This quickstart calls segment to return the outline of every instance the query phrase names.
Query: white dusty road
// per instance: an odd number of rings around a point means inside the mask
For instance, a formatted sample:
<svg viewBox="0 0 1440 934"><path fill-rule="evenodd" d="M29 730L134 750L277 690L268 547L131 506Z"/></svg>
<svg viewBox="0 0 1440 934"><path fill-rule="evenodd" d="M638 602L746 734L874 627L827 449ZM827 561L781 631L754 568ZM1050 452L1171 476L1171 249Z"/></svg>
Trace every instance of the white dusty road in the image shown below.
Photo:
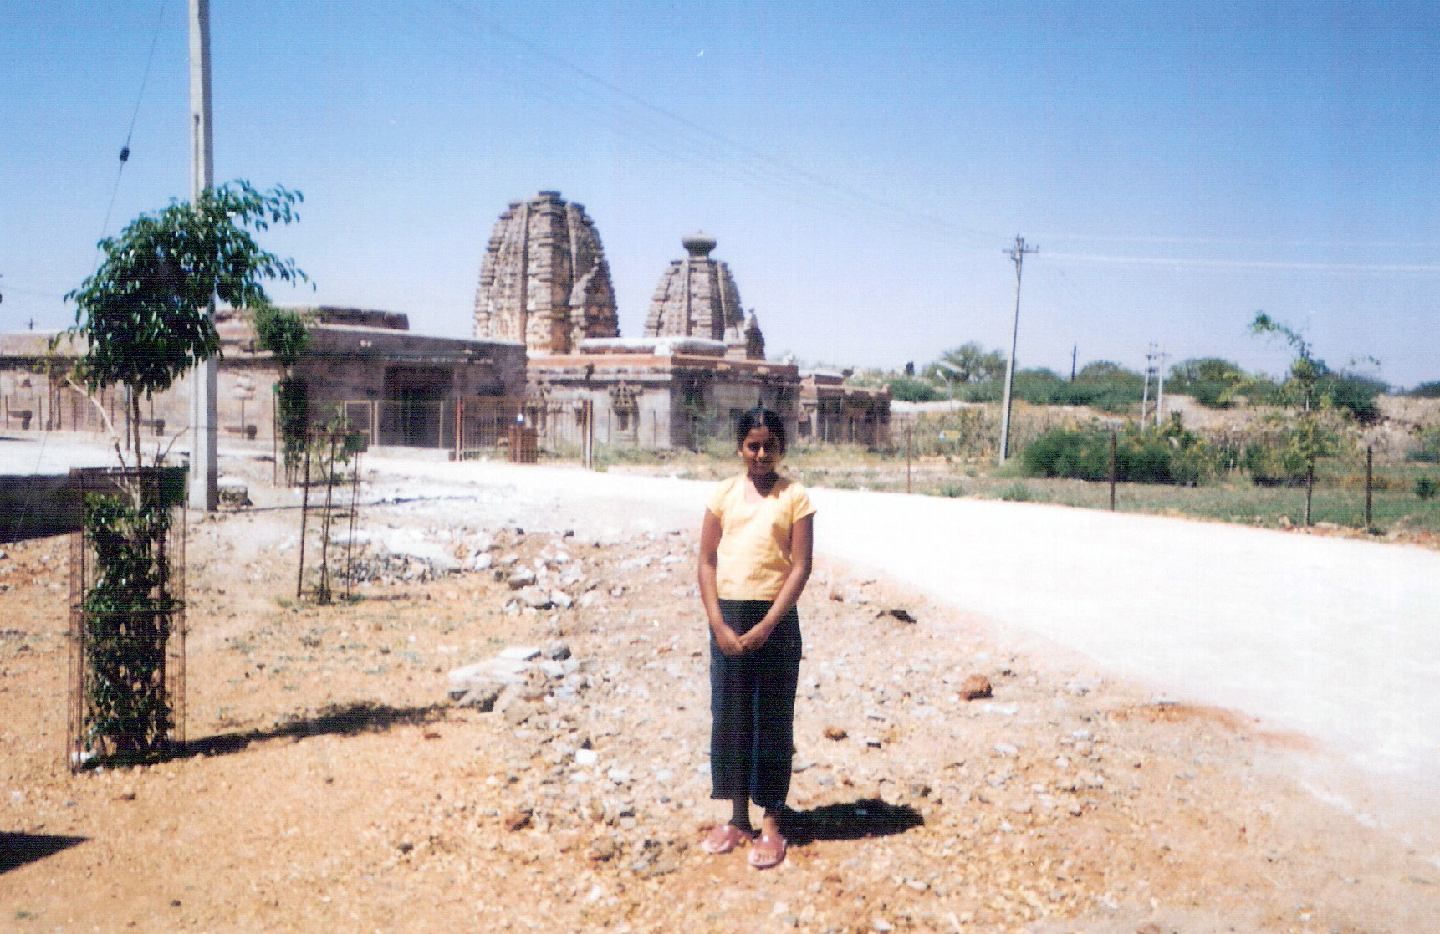
<svg viewBox="0 0 1440 934"><path fill-rule="evenodd" d="M1440 808L1412 791L1433 787L1440 767L1440 552L1413 547L1048 506L817 489L817 544L821 552L887 575L946 603L1086 655L1105 671L1149 683L1169 697L1236 710L1263 719L1272 727L1308 735L1419 811L1424 823L1440 828ZM414 508L440 519L515 521L538 529L572 527L587 536L611 527L696 528L708 483L586 472L573 468L402 459L371 454L365 466L379 473L374 495L414 501ZM6 444L0 443L0 474L8 471ZM1345 801L1357 810L1379 804Z"/></svg>

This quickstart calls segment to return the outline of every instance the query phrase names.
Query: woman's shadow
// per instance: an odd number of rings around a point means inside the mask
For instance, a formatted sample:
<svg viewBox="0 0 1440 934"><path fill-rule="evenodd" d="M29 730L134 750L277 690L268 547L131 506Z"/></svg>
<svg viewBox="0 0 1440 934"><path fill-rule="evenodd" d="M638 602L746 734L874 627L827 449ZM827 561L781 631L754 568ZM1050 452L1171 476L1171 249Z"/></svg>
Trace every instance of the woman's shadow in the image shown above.
<svg viewBox="0 0 1440 934"><path fill-rule="evenodd" d="M803 811L787 810L781 822L781 829L791 844L804 845L817 840L851 840L900 834L914 827L922 826L925 820L916 809L907 805L891 804L879 799L861 799L851 802L830 804Z"/></svg>

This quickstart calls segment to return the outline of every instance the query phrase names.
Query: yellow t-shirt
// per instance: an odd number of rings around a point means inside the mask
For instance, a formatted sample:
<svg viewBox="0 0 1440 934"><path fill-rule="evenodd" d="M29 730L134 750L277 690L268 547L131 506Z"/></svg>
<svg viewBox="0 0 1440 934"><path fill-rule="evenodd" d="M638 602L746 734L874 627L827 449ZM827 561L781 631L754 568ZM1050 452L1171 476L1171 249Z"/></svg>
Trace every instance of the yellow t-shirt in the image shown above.
<svg viewBox="0 0 1440 934"><path fill-rule="evenodd" d="M707 509L721 521L722 535L718 549L717 588L720 599L742 600L753 599L772 600L778 595L791 569L791 531L797 521L816 512L802 485L784 478L778 479L767 496L756 502L746 502L746 477L741 475L719 483L707 502Z"/></svg>

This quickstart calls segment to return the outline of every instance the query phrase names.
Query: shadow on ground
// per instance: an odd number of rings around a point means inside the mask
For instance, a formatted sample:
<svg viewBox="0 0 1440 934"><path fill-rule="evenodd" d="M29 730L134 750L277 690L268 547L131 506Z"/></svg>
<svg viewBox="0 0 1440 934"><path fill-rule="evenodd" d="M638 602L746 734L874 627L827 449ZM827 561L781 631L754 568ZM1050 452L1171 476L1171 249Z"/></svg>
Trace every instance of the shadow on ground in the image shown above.
<svg viewBox="0 0 1440 934"><path fill-rule="evenodd" d="M0 833L0 874L4 873L55 854L85 841L87 837L20 833Z"/></svg>
<svg viewBox="0 0 1440 934"><path fill-rule="evenodd" d="M173 754L172 758L225 755L241 751L252 743L287 737L297 739L314 736L331 735L348 736L371 732L383 732L395 726L419 725L443 719L449 707L445 705L401 708L367 702L330 706L311 716L292 719L267 730L254 730L241 733L220 734L188 741Z"/></svg>
<svg viewBox="0 0 1440 934"><path fill-rule="evenodd" d="M878 799L862 799L851 802L831 804L804 811L789 811L782 825L782 829L791 844L802 845L818 840L851 840L900 834L924 824L923 816L915 809L907 805L890 804Z"/></svg>

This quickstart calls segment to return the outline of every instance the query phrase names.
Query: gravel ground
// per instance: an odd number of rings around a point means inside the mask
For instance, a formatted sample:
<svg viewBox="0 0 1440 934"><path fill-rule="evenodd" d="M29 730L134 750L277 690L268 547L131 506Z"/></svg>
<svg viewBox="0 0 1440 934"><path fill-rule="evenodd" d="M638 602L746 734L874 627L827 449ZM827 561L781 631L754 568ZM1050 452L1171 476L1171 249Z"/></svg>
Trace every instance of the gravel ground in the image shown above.
<svg viewBox="0 0 1440 934"><path fill-rule="evenodd" d="M1320 739L1118 674L1112 665L1016 629L826 547L801 607L806 643L798 717L792 855L778 872L754 873L739 854L708 858L695 845L723 809L708 800L704 627L693 586L694 485L569 471L397 463L374 457L358 522L366 580L351 603L324 608L292 603L299 522L292 491L267 489L268 465L230 458L223 468L250 481L254 508L202 519L190 529L190 755L148 768L63 771L66 549L61 539L12 544L0 560L0 814L0 930L445 930L463 924L519 930L1206 932L1429 932L1440 928L1440 875L1426 848L1368 809L1368 786ZM531 645L541 653L488 712L454 703L446 672ZM843 503L821 490L819 504L834 537ZM993 694L967 701L961 686L978 674ZM520 568L534 572L534 591L509 585Z"/></svg>

